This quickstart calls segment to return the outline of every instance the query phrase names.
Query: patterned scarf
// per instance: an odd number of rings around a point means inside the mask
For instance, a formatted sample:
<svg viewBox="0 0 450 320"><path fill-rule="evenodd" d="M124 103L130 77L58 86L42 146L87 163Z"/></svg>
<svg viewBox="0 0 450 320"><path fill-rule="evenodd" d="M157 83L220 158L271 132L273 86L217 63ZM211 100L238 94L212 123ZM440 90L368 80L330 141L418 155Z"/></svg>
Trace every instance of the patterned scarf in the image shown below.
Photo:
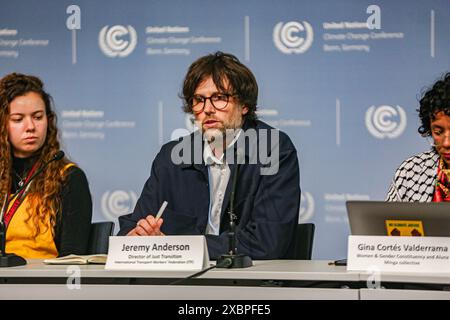
<svg viewBox="0 0 450 320"><path fill-rule="evenodd" d="M433 197L433 202L439 202L450 201L450 169L446 169L445 166L444 162L442 158L440 158L439 161L435 185L435 191Z"/></svg>

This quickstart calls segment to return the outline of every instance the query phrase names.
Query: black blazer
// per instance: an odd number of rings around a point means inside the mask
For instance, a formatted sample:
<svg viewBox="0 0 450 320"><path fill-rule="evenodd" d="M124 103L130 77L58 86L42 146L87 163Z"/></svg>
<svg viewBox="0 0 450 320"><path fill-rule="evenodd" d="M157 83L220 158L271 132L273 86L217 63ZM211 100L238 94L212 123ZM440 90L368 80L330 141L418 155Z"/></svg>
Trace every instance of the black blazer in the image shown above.
<svg viewBox="0 0 450 320"><path fill-rule="evenodd" d="M287 255L293 241L295 229L298 222L300 195L298 159L296 149L287 135L277 130L279 138L272 141L270 132L273 128L261 121L246 121L239 139L243 138L243 133L256 133L257 140L252 143L245 138L245 152L238 152L239 142L234 144L234 164L229 164L231 172L222 208L220 231L220 235L206 235L210 258L214 259L228 252L228 237L229 219L228 210L234 172L237 167L236 155L245 155L245 161L239 165L235 201L235 212L237 216L236 240L237 252L249 255L254 259L273 259L282 258ZM164 222L160 230L167 235L204 235L207 226L210 201L207 166L203 163L203 141L198 131L183 139L167 143L161 148L152 165L151 174L144 187L133 213L119 218L120 228L119 235L125 235L136 226L136 222L150 214L155 215L164 200L169 202L163 216ZM269 158L279 153L279 162L270 164L257 154L263 148L269 151L262 155ZM261 170L276 169L276 164L279 168L275 174L263 175ZM184 157L184 163L173 163L180 161L178 156Z"/></svg>

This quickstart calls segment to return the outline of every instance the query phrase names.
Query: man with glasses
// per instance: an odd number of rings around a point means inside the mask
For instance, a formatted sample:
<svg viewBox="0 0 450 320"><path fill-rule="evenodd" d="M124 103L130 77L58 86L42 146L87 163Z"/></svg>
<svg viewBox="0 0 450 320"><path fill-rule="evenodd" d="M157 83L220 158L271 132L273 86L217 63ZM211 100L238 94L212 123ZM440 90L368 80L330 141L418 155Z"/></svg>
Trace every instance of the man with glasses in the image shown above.
<svg viewBox="0 0 450 320"><path fill-rule="evenodd" d="M231 218L236 224L236 245L237 253L248 255L254 259L274 259L288 257L292 254L294 233L298 222L300 195L298 162L296 149L287 135L258 120L256 113L258 89L256 80L252 72L233 55L217 52L200 58L191 65L184 80L182 95L185 112L193 115L199 130L177 141L170 142L163 146L153 163L150 177L147 181L133 213L119 218L121 228L119 235L139 236L158 235L206 235L209 254L212 259L229 252L229 240L228 233ZM156 219L156 213L164 201L169 202L162 218ZM234 203L234 211L229 215L230 203ZM277 158L269 164L267 160Z"/></svg>
<svg viewBox="0 0 450 320"><path fill-rule="evenodd" d="M431 150L412 156L403 162L396 171L386 198L387 201L426 202L437 202L450 201L450 72L444 75L443 78L435 82L433 86L424 94L420 100L420 106L418 110L421 124L418 130L422 137L426 137L430 142L431 146Z"/></svg>

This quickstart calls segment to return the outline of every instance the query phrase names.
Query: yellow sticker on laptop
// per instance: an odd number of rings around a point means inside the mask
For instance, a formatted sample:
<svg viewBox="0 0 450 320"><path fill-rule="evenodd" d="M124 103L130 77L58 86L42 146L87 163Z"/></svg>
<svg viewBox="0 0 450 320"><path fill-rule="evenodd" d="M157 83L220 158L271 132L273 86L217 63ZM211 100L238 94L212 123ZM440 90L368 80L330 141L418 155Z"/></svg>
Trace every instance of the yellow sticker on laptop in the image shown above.
<svg viewBox="0 0 450 320"><path fill-rule="evenodd" d="M388 236L425 236L422 221L402 220L386 220L386 228Z"/></svg>

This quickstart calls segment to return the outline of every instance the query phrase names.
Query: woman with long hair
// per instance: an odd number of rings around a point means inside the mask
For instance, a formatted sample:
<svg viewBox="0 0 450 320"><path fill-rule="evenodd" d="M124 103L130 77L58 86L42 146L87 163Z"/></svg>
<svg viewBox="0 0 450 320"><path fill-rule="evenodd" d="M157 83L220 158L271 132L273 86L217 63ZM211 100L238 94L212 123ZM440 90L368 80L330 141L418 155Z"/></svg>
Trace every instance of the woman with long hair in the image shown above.
<svg viewBox="0 0 450 320"><path fill-rule="evenodd" d="M0 79L0 201L2 207L2 217L6 230L6 252L16 254L25 258L49 258L71 254L85 254L88 240L92 214L92 202L87 180L83 171L65 157L51 161L60 150L56 115L52 108L52 98L44 89L43 83L38 77L16 73L11 73ZM29 179L38 172L34 179Z"/></svg>

